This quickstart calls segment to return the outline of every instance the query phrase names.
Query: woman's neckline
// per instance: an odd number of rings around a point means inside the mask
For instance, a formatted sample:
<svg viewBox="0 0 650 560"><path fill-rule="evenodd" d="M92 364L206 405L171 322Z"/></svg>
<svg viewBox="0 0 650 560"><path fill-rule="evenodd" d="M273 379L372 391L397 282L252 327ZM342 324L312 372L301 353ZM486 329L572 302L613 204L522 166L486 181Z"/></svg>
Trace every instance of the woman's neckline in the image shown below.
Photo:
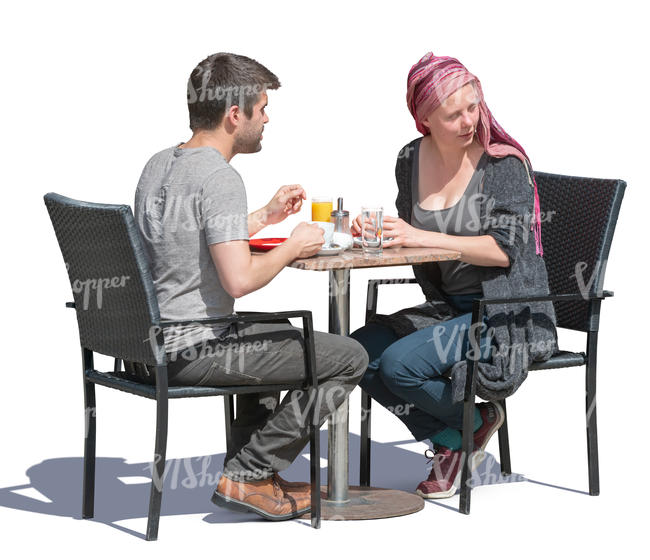
<svg viewBox="0 0 650 560"><path fill-rule="evenodd" d="M419 186L420 182L419 163L419 153L422 140L425 137L423 136L418 139L414 161L414 173L417 180L417 189L412 189L412 194L415 195L416 202L416 206L420 211L429 213L444 212L452 209L457 206L465 196L470 185L476 174L479 170L484 159L487 155L487 151L483 150L483 151L470 178L467 183L463 192L459 199L452 205L441 209L426 209L421 206L419 199Z"/></svg>

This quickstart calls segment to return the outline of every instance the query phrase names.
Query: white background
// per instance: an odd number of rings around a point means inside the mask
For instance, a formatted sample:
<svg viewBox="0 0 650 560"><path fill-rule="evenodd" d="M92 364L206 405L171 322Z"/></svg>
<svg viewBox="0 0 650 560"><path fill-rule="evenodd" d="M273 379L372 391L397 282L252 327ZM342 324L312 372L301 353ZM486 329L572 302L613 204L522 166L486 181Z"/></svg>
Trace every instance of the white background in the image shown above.
<svg viewBox="0 0 650 560"><path fill-rule="evenodd" d="M99 558L132 551L170 557L185 553L250 557L354 554L427 555L573 556L582 553L627 555L644 543L647 453L647 341L640 314L648 311L645 289L648 255L642 227L647 224L648 39L645 20L634 2L468 2L287 4L246 2L15 3L4 9L0 32L3 82L1 103L4 209L3 221L3 374L0 409L0 522L3 554L54 553L76 558L89 546ZM501 125L525 147L536 170L574 175L625 179L628 183L604 284L617 295L603 304L599 352L598 409L602 496L588 497L584 419L584 374L580 369L534 373L508 403L513 467L522 480L482 486L473 493L471 516L455 513L458 498L428 504L416 515L379 521L325 522L319 532L297 521L275 524L218 510L209 501L212 484L189 491L178 488L164 495L159 542L148 543L138 537L145 529L148 492L143 468L153 455L154 409L153 402L98 387L97 522L80 520L83 411L78 335L74 313L63 306L72 296L62 259L41 197L49 190L87 201L131 204L141 169L151 154L189 138L185 97L186 80L194 65L212 52L227 51L253 56L279 76L283 88L271 92L262 152L232 159L247 185L250 210L264 205L280 185L298 182L312 195L342 196L354 216L363 202L379 201L394 215L394 162L399 148L418 135L405 104L406 77L410 66L428 51L457 57L481 80L488 105ZM225 447L221 399L186 400L171 403L167 459L214 457L209 471L217 474ZM372 476L375 485L412 490L427 472L422 450L399 421L376 406L372 433L379 449ZM266 288L239 301L239 309L313 309L317 330L327 330L327 279L324 273L285 270ZM411 275L408 268L352 272L352 329L361 327L366 278ZM388 288L379 304L384 313L421 300L416 288ZM351 398L351 482L357 479L358 392ZM562 348L582 350L585 336L561 331ZM286 235L294 224L309 217L306 210L267 233ZM307 461L301 457L286 476L306 479ZM488 450L498 457L496 438Z"/></svg>

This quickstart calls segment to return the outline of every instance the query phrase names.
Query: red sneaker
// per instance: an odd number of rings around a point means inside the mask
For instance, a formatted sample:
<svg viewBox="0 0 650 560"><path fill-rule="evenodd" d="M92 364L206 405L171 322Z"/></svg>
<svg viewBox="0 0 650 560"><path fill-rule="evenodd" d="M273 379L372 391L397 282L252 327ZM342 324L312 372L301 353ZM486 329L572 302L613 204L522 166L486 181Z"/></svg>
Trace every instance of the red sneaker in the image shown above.
<svg viewBox="0 0 650 560"><path fill-rule="evenodd" d="M480 402L475 407L479 410L482 420L482 425L473 435L475 449L484 452L490 438L496 433L503 423L505 419L505 414L502 407L497 402Z"/></svg>
<svg viewBox="0 0 650 560"><path fill-rule="evenodd" d="M430 449L425 450L425 455L432 464L431 470L427 480L420 482L416 490L416 493L426 499L437 499L450 497L455 494L459 486L462 473L462 468L463 454L461 449L455 451L443 446L434 446L435 452ZM485 457L484 453L472 453L470 460L470 472L474 471Z"/></svg>

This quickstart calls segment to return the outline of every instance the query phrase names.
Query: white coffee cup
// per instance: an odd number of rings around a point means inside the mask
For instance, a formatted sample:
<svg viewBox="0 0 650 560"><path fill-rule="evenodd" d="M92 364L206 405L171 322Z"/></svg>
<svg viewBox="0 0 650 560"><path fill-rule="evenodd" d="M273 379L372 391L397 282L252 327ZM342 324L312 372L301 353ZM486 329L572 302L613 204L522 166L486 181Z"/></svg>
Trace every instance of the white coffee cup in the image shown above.
<svg viewBox="0 0 650 560"><path fill-rule="evenodd" d="M334 231L334 223L329 222L311 221L310 224L315 224L319 227L324 230L324 236L325 242L321 248L329 248L331 244Z"/></svg>

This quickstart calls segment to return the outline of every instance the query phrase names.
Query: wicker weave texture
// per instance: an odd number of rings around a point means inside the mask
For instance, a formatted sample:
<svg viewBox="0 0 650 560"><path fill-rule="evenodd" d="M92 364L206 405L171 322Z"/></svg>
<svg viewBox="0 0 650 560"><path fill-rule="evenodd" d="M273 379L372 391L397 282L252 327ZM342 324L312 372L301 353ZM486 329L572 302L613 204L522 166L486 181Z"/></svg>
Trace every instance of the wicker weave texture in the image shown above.
<svg viewBox="0 0 650 560"><path fill-rule="evenodd" d="M44 198L67 269L75 303L81 342L83 347L96 352L126 360L154 365L160 361L160 352L156 347L155 335L150 342L152 324L157 326L160 316L152 279L130 207L125 205L108 205L83 202L49 193Z"/></svg>
<svg viewBox="0 0 650 560"><path fill-rule="evenodd" d="M614 231L626 183L620 180L613 180L576 177L535 172L543 217L542 226L542 240L550 292L555 294L599 292L603 289L605 270ZM586 300L574 302L554 302L558 327L584 331L589 330L589 304Z"/></svg>

